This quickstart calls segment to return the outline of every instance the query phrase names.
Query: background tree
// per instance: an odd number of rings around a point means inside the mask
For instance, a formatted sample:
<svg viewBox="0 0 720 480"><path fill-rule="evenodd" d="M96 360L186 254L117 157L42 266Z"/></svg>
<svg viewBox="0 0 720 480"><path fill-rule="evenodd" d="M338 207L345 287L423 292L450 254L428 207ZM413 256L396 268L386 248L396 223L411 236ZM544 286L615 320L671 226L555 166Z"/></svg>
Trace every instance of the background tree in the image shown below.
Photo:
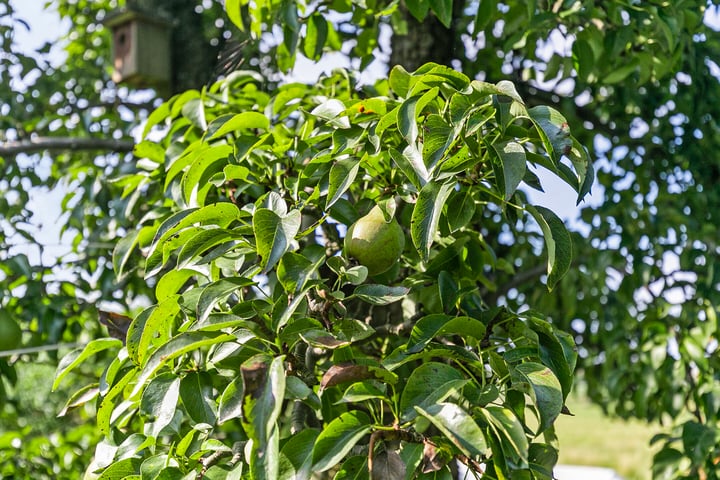
<svg viewBox="0 0 720 480"><path fill-rule="evenodd" d="M708 156L717 138L712 92L717 88L716 69L717 34L705 23L705 2L646 3L629 6L619 2L500 3L483 1L466 5L456 2L409 2L397 9L393 4L339 5L254 4L238 22L240 4L228 1L228 10L237 24L246 23L252 46L266 25L283 25L281 36L247 65L267 73L288 70L298 52L317 60L325 50L346 49L362 69L371 61L380 30L391 26L392 63L404 64L411 70L428 60L451 64L469 77L490 80L512 79L528 106L551 103L564 114L579 142L590 149L607 202L585 210L583 236L574 242L578 251L571 273L555 288L568 294L548 295L537 285L544 271L537 259L537 233L521 223L505 224L500 211L485 210L484 239L499 259L512 259L482 278L481 296L487 304L505 303L515 312L526 305L548 314L556 326L573 331L581 352L579 370L593 398L613 413L669 422L679 419L655 461L660 478L714 478L716 402L714 352L716 298L714 192L717 164ZM130 131L149 114L148 96L111 84L107 67L107 36L97 23L115 5L109 2L59 2L59 11L78 26L70 38L67 64L53 70L42 60L16 54L2 56L2 70L27 79L27 87L3 81L4 117L3 176L5 196L4 242L35 241L27 205L29 186L69 185L67 231L74 235L77 254L63 258L61 269L71 276L55 278L54 263L36 264L12 248L6 248L3 307L26 328L26 343L94 338L98 335L93 304L102 299L128 307L154 295L143 280L129 274L119 288L109 267L109 248L140 220L135 209L140 195L122 197L118 185L99 181L131 172L135 164L117 153L97 155L97 150L50 150L52 161L14 157L15 153L48 148L38 138L73 137L76 146L106 149L121 153L131 147ZM4 3L3 50L12 53L13 23L10 6ZM219 4L206 4L207 18L218 19ZM321 15L334 10L341 14L331 24ZM403 38L416 49L402 49ZM413 51L413 59L399 56Z"/></svg>

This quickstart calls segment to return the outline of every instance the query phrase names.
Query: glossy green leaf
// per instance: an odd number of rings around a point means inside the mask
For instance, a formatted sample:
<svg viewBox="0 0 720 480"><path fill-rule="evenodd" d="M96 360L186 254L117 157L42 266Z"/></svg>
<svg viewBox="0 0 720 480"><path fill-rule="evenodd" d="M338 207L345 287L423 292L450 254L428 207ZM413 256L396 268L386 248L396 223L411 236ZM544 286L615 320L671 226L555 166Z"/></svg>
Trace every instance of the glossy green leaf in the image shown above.
<svg viewBox="0 0 720 480"><path fill-rule="evenodd" d="M235 26L241 30L244 30L244 26L241 15L241 6L245 3L241 0L225 0L225 9L230 20Z"/></svg>
<svg viewBox="0 0 720 480"><path fill-rule="evenodd" d="M450 148L456 141L456 132L454 128L446 122L442 115L430 114L423 125L425 132L423 146L423 157L430 171L434 170L436 166L447 153Z"/></svg>
<svg viewBox="0 0 720 480"><path fill-rule="evenodd" d="M258 254L261 258L260 264L264 272L269 271L292 246L292 242L300 227L301 219L301 213L297 210L293 210L283 217L271 210L266 208L257 209L253 217L253 227L257 248Z"/></svg>
<svg viewBox="0 0 720 480"><path fill-rule="evenodd" d="M244 387L246 399L244 407L244 423L248 434L255 442L259 452L264 452L276 427L277 419L281 412L285 395L285 372L283 364L284 357L274 357L267 367L267 371L259 385L250 387L247 383Z"/></svg>
<svg viewBox="0 0 720 480"><path fill-rule="evenodd" d="M200 372L189 372L181 379L179 393L183 404L190 418L196 423L202 423L214 425L217 417L216 413L215 402L213 395L213 388L207 375Z"/></svg>
<svg viewBox="0 0 720 480"><path fill-rule="evenodd" d="M229 334L210 332L188 332L179 334L166 343L161 346L151 354L144 366L130 395L131 398L136 398L144 390L146 382L152 378L159 369L188 352L212 345L225 342L231 342L235 340L234 336Z"/></svg>
<svg viewBox="0 0 720 480"><path fill-rule="evenodd" d="M487 445L482 430L468 413L459 406L453 403L439 403L434 405L430 405L425 408L418 406L414 407L417 412L428 420L436 427L465 455L471 458L480 458L486 453Z"/></svg>
<svg viewBox="0 0 720 480"><path fill-rule="evenodd" d="M179 397L180 383L180 379L170 373L166 373L155 378L149 383L142 396L141 401L141 410L145 413L151 416L154 420L152 424L152 435L157 436L163 428L171 422L175 414Z"/></svg>
<svg viewBox="0 0 720 480"><path fill-rule="evenodd" d="M203 322L210 314L215 306L219 303L225 301L229 295L233 293L249 287L255 285L256 282L242 277L232 277L216 281L205 286L202 290L199 297L197 307L197 316L198 322Z"/></svg>
<svg viewBox="0 0 720 480"><path fill-rule="evenodd" d="M401 152L393 148L389 148L388 152L396 165L399 167L411 183L419 190L429 180L429 173L423 159L421 152L413 145L409 145Z"/></svg>
<svg viewBox="0 0 720 480"><path fill-rule="evenodd" d="M407 353L415 353L420 351L428 345L433 338L443 335L460 335L464 337L472 337L478 339L482 339L486 333L485 325L479 320L465 316L455 317L443 314L431 314L419 319L413 327L407 346Z"/></svg>
<svg viewBox="0 0 720 480"><path fill-rule="evenodd" d="M512 468L528 468L528 454L529 444L522 424L509 408L490 405L481 410L492 431L499 440L505 460L510 464Z"/></svg>
<svg viewBox="0 0 720 480"><path fill-rule="evenodd" d="M367 414L357 410L343 413L332 420L321 432L316 440L312 455L313 471L318 472L323 472L337 465L362 437L369 433L371 428L371 421Z"/></svg>
<svg viewBox="0 0 720 480"><path fill-rule="evenodd" d="M409 293L409 289L404 287L396 287L374 284L364 284L356 287L351 297L357 297L364 301L373 305L386 305L400 300Z"/></svg>
<svg viewBox="0 0 720 480"><path fill-rule="evenodd" d="M492 146L502 164L502 168L504 180L504 197L506 201L509 201L526 174L526 166L527 160L524 147L520 144L514 141L510 141L502 144L493 144Z"/></svg>
<svg viewBox="0 0 720 480"><path fill-rule="evenodd" d="M119 480L128 479L139 471L142 461L138 458L128 458L115 462L101 473L97 478L97 480Z"/></svg>
<svg viewBox="0 0 720 480"><path fill-rule="evenodd" d="M476 206L472 191L468 191L452 192L447 203L447 210L446 215L451 232L456 232L469 224L476 212Z"/></svg>
<svg viewBox="0 0 720 480"><path fill-rule="evenodd" d="M414 369L408 378L400 400L400 411L404 421L409 421L415 418L417 414L415 407L419 407L425 409L443 401L452 395L457 395L468 381L461 372L451 366L436 362L427 362Z"/></svg>
<svg viewBox="0 0 720 480"><path fill-rule="evenodd" d="M529 118L533 121L542 140L545 148L548 153L554 161L558 162L561 156L569 154L573 145L573 141L570 135L570 129L566 119L556 110L547 106L540 105L528 109Z"/></svg>
<svg viewBox="0 0 720 480"><path fill-rule="evenodd" d="M203 102L200 98L194 98L187 101L182 108L182 114L196 127L202 130L207 129L207 124L205 108Z"/></svg>
<svg viewBox="0 0 720 480"><path fill-rule="evenodd" d="M441 214L446 201L455 186L451 183L440 183L431 181L424 186L420 192L416 203L413 209L411 220L411 237L415 246L423 261L427 261L430 254L430 249L435 239Z"/></svg>
<svg viewBox="0 0 720 480"><path fill-rule="evenodd" d="M307 31L304 40L303 52L308 59L319 60L322 54L328 35L328 22L323 15L316 14L311 16L307 24Z"/></svg>
<svg viewBox="0 0 720 480"><path fill-rule="evenodd" d="M279 464L279 480L293 480L310 479L312 474L312 454L314 445L319 433L317 429L308 428L300 431L290 437L281 448Z"/></svg>
<svg viewBox="0 0 720 480"><path fill-rule="evenodd" d="M428 0L431 9L435 14L440 21L446 28L450 28L453 13L452 8L453 3L452 0Z"/></svg>
<svg viewBox="0 0 720 480"><path fill-rule="evenodd" d="M63 357L57 367L52 387L53 390L57 389L64 378L76 367L92 356L110 348L118 348L122 346L121 340L110 338L102 338L90 341L84 348L74 350Z"/></svg>
<svg viewBox="0 0 720 480"><path fill-rule="evenodd" d="M562 388L559 381L550 368L540 364L532 362L528 362L517 365L512 371L513 382L526 382L531 388L531 392L537 407L537 411L540 421L539 427L537 433L539 434L543 432L552 425L560 413L564 404L563 397Z"/></svg>
<svg viewBox="0 0 720 480"><path fill-rule="evenodd" d="M242 411L244 395L244 390L242 377L238 376L230 382L222 393L219 398L218 412L217 416L219 425L228 421L242 416Z"/></svg>
<svg viewBox="0 0 720 480"><path fill-rule="evenodd" d="M268 117L258 112L249 111L236 114L228 120L207 139L210 140L221 137L230 133L242 130L264 130L268 129L270 123Z"/></svg>
<svg viewBox="0 0 720 480"><path fill-rule="evenodd" d="M329 209L342 195L344 195L356 179L360 165L359 161L355 159L344 159L334 163L330 170L329 177L329 181L327 199L325 209Z"/></svg>
<svg viewBox="0 0 720 480"><path fill-rule="evenodd" d="M554 213L550 210L544 207L527 205L526 208L537 222L542 230L547 251L548 257L548 268L547 287L551 292L554 287L570 268L572 261L572 242L569 234L562 220Z"/></svg>
<svg viewBox="0 0 720 480"><path fill-rule="evenodd" d="M152 345L160 343L168 339L171 335L176 317L180 311L179 296L173 295L156 305L146 310L144 315L138 315L129 326L127 336L127 347L128 353L135 364L140 366L144 364L148 356L152 349Z"/></svg>

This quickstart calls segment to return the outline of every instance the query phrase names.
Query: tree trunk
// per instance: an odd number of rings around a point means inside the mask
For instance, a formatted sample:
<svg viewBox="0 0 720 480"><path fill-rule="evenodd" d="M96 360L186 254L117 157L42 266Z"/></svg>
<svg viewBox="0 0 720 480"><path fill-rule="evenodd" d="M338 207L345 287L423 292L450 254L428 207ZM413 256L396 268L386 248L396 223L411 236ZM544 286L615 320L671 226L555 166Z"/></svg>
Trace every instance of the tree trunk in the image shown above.
<svg viewBox="0 0 720 480"><path fill-rule="evenodd" d="M404 35L393 34L391 45L390 66L401 65L408 71L413 71L425 63L430 62L451 66L453 59L457 58L456 49L462 46L457 36L455 21L465 2L455 0L453 4L453 19L450 28L446 28L431 11L423 22L418 22L401 3L400 9L407 22L408 32Z"/></svg>

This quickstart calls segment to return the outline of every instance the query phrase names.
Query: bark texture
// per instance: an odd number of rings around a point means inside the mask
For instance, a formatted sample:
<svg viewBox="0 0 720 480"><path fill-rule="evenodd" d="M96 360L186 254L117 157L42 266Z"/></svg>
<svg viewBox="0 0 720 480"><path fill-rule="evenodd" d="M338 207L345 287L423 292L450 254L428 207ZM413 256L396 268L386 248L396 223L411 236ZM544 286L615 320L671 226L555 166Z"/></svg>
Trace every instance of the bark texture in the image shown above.
<svg viewBox="0 0 720 480"><path fill-rule="evenodd" d="M455 20L465 2L455 0L453 7L453 21L449 28L445 27L430 11L423 22L419 22L401 5L401 11L407 21L408 31L406 35L393 34L391 46L390 65L402 65L407 71L413 71L425 63L430 62L452 66L452 60L458 58L457 48L461 47L460 42L456 40L459 36L456 31Z"/></svg>

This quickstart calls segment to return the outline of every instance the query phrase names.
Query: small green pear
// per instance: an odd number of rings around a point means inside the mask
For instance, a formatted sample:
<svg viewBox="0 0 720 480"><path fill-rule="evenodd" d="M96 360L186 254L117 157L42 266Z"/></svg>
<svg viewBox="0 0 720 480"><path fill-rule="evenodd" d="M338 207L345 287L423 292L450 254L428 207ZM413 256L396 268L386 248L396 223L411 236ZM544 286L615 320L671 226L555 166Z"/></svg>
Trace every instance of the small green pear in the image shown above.
<svg viewBox="0 0 720 480"><path fill-rule="evenodd" d="M349 227L344 240L344 251L346 256L356 259L359 263L367 268L370 276L381 274L395 265L399 259L403 251L405 243L405 237L402 229L395 218L387 222L380 207L374 206L368 214L359 219Z"/></svg>
<svg viewBox="0 0 720 480"><path fill-rule="evenodd" d="M22 331L18 324L15 322L7 312L0 310L0 351L11 350L17 349L21 346L22 336Z"/></svg>

